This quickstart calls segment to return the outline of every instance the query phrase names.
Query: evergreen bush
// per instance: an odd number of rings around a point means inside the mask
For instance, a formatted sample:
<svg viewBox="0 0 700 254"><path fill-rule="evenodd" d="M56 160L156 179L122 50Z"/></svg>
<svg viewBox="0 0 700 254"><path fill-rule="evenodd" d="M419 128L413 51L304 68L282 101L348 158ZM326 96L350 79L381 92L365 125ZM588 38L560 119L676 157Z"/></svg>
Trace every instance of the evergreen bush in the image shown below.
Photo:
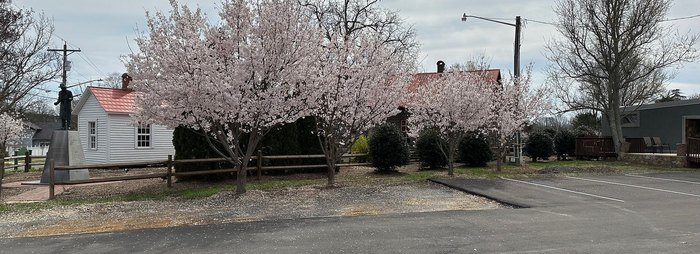
<svg viewBox="0 0 700 254"><path fill-rule="evenodd" d="M471 167L479 167L486 166L487 162L492 161L493 155L488 142L485 135L479 132L470 132L462 139L459 145L460 157L462 162Z"/></svg>
<svg viewBox="0 0 700 254"><path fill-rule="evenodd" d="M386 123L379 126L374 132L369 142L369 151L371 155L373 165L380 172L392 171L396 169L396 167L408 164L409 160L409 150L404 135L396 125Z"/></svg>
<svg viewBox="0 0 700 254"><path fill-rule="evenodd" d="M576 138L577 137L595 137L599 136L599 132L594 129L587 126L579 126L575 128L573 132Z"/></svg>
<svg viewBox="0 0 700 254"><path fill-rule="evenodd" d="M536 162L538 158L548 158L553 152L553 140L548 133L544 132L532 132L526 142L524 149L527 154L532 158L533 162Z"/></svg>
<svg viewBox="0 0 700 254"><path fill-rule="evenodd" d="M175 149L174 160L213 158L222 157L210 147L203 134L195 130L182 126L178 126L173 133L173 145ZM233 167L230 163L220 162L211 162L207 163L198 163L176 164L174 167L177 172L185 172L209 170L216 169L229 168ZM179 176L178 180L184 181L189 180L196 180L217 181L226 179L231 174L225 173L214 174L187 176Z"/></svg>
<svg viewBox="0 0 700 254"><path fill-rule="evenodd" d="M421 167L436 168L443 167L447 165L447 158L443 154L440 149L440 138L439 134L436 130L430 129L425 129L420 132L416 142L416 151L418 154L419 161L421 162Z"/></svg>
<svg viewBox="0 0 700 254"><path fill-rule="evenodd" d="M573 132L566 129L562 129L556 134L555 141L555 150L557 154L558 159L567 159L568 156L572 156L575 152L576 141L576 137Z"/></svg>

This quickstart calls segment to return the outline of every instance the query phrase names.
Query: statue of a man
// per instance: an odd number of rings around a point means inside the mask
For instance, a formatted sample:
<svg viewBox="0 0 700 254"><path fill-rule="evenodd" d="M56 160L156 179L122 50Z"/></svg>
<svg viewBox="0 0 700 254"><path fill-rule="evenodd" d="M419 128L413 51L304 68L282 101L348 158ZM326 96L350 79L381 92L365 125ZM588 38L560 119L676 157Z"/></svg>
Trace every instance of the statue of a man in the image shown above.
<svg viewBox="0 0 700 254"><path fill-rule="evenodd" d="M73 100L73 96L72 92L68 90L64 84L61 84L61 90L58 94L58 100L53 104L57 106L60 102L60 108L59 113L61 121L61 130L69 130L71 125L71 101Z"/></svg>

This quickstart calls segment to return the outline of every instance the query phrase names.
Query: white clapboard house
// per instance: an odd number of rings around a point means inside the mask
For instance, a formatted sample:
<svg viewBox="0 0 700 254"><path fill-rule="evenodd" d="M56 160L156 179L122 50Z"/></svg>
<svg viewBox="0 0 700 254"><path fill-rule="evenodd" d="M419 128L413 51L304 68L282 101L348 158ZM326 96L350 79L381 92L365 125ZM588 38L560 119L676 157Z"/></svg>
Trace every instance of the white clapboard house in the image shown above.
<svg viewBox="0 0 700 254"><path fill-rule="evenodd" d="M87 164L107 164L167 160L167 155L174 155L175 151L172 142L173 130L162 126L154 125L141 125L135 124L130 115L134 112L134 103L137 92L128 88L128 80L124 81L121 89L97 87L88 87L81 97L73 112L78 116L78 130Z"/></svg>

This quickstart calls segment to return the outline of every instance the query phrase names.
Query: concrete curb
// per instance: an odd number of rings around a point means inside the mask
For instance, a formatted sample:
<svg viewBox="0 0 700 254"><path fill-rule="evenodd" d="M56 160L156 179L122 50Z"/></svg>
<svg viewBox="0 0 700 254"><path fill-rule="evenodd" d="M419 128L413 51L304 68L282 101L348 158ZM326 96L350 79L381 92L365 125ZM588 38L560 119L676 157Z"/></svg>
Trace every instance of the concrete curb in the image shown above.
<svg viewBox="0 0 700 254"><path fill-rule="evenodd" d="M530 208L533 206L526 204L513 200L510 200L506 198L497 197L484 193L470 189L465 188L448 182L442 179L430 178L429 181L446 186L450 188L454 189L470 194L490 199L502 204L518 209L523 208Z"/></svg>

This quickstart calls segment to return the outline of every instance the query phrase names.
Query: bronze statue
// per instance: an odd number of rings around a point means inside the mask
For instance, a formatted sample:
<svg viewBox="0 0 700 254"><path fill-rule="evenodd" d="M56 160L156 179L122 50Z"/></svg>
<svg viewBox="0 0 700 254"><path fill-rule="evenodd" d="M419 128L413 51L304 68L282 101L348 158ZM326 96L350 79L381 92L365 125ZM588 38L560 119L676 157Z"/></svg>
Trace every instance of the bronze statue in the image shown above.
<svg viewBox="0 0 700 254"><path fill-rule="evenodd" d="M53 104L56 105L61 104L60 107L59 114L61 121L61 130L69 130L71 126L71 101L73 100L73 96L72 92L68 90L64 84L61 84L61 90L58 94L58 100Z"/></svg>

